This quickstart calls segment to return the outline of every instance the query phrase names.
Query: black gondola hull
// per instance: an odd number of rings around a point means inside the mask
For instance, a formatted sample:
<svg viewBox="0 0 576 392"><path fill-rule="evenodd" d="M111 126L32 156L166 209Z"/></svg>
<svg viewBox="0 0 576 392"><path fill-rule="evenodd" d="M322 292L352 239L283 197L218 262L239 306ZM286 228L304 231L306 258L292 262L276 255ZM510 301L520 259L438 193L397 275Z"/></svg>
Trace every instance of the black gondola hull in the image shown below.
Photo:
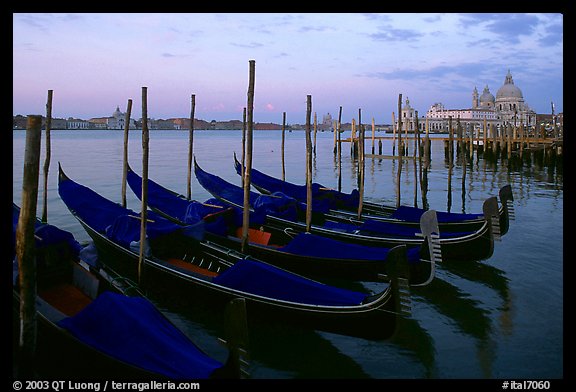
<svg viewBox="0 0 576 392"><path fill-rule="evenodd" d="M390 338L395 331L399 315L395 295L390 287L383 292L380 300L368 306L348 307L330 307L303 305L281 301L271 301L265 298L227 289L193 277L159 260L146 258L143 264L140 284L147 289L152 290L156 287L176 287L187 290L189 298L196 298L219 312L223 310L226 303L235 298L245 298L248 319L257 322L287 322L307 328L377 340ZM138 255L115 244L92 229L79 219L80 222L96 245L103 262L131 279L138 280Z"/></svg>

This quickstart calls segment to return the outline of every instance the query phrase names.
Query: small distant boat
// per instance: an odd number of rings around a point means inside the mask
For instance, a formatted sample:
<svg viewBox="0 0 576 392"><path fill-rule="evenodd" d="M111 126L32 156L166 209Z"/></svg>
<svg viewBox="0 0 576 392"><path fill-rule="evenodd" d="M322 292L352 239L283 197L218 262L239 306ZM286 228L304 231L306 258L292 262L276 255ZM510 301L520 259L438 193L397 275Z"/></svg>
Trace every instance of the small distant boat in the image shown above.
<svg viewBox="0 0 576 392"><path fill-rule="evenodd" d="M249 254L267 262L300 274L322 278L337 278L380 281L386 272L386 260L391 248L375 247L352 244L309 233L300 233L296 235L279 229L268 230L261 225L263 219L252 212L249 234ZM148 193L147 198L148 206L165 217L182 225L191 224L204 220L207 240L238 250L241 250L242 226L242 210L213 199L204 202L192 201L148 179L147 189ZM419 246L408 249L408 257L410 286L423 286L431 282L435 273L435 265L442 261L441 256L432 250L438 247L438 226L433 211L429 211L422 217L421 230L427 240ZM142 192L142 178L128 166L127 175L127 184L140 199Z"/></svg>
<svg viewBox="0 0 576 392"><path fill-rule="evenodd" d="M345 222L323 213L317 213L312 216L311 233L342 241L370 246L391 247L404 244L410 247L420 246L424 241L424 237L418 228L369 219L359 222L350 220ZM486 199L483 205L484 218L481 227L460 232L451 232L443 231L440 227L439 239L442 261L482 260L488 258L493 254L494 246L494 234L493 227L498 220L498 203L496 197ZM266 215L265 227L291 231L295 234L307 231L305 220L305 206L295 198L290 197L278 192L266 197L254 192L250 192L249 201L251 210L260 211ZM216 198L230 205L240 208L244 207L244 189L202 169L195 160L194 167L196 177L201 185Z"/></svg>
<svg viewBox="0 0 576 392"><path fill-rule="evenodd" d="M143 280L152 284L163 282L163 287L181 287L189 290L189 297L208 304L217 311L222 303L235 298L245 299L248 316L266 321L277 320L319 330L377 340L389 338L396 331L398 319L410 313L410 299L408 290L406 246L400 246L392 250L389 255L389 283L382 283L383 290L377 293L355 291L332 286L301 276L203 239L204 234L203 221L195 225L182 226L168 220L153 211L147 211L145 256L139 265L140 215L101 196L92 190L70 179L59 165L59 181L58 188L61 199L91 237L99 251L111 266L131 278L138 279L138 272L141 266Z"/></svg>
<svg viewBox="0 0 576 392"><path fill-rule="evenodd" d="M36 219L35 228L37 279L37 296L36 307L38 328L36 350L36 371L43 377L56 378L174 379L240 378L241 374L239 359L230 353L227 361L223 363L207 354L181 331L148 300L134 283L99 264L96 252L91 245L83 247L77 242L71 233L52 225L43 223ZM13 297L14 321L19 319L20 294L18 263L13 257ZM15 236L20 208L13 203L13 246L16 244ZM21 326L16 321L15 334ZM246 352L245 347L236 347L237 352L242 349Z"/></svg>

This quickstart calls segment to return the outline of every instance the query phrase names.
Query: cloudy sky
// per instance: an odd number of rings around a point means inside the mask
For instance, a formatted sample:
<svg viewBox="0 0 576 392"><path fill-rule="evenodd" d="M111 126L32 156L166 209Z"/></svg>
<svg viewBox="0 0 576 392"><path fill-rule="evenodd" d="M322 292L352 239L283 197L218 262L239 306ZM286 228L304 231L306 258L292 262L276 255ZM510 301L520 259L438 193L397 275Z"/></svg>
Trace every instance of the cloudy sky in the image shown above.
<svg viewBox="0 0 576 392"><path fill-rule="evenodd" d="M242 119L242 112L247 103L250 59L255 61L254 121L282 123L282 113L286 112L288 123L305 123L307 94L312 96L312 110L321 119L326 112L336 117L341 106L344 123L356 118L361 108L363 122L390 123L401 93L422 116L433 103L440 102L448 109L470 108L474 86L481 94L486 85L494 97L510 71L527 104L538 113L550 113L553 101L556 113L563 111L563 15L558 13L526 14L457 14L267 13L77 13L13 13L13 115L45 114L48 89L53 91L53 116L84 118L110 116L117 106L124 112L129 98L133 100L133 118L141 118L142 87L147 87L148 116L152 118L190 117L190 95L196 96L195 117L206 120Z"/></svg>

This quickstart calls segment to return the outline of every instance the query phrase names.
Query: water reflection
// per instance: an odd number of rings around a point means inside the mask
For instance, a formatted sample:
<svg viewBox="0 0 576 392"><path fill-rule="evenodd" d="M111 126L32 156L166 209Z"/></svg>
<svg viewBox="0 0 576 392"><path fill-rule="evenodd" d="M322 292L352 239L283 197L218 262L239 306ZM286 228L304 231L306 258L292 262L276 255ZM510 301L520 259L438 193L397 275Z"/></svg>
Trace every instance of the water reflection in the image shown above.
<svg viewBox="0 0 576 392"><path fill-rule="evenodd" d="M517 218L501 241L495 244L495 256L481 262L442 264L431 286L411 289L415 306L412 317L402 322L399 332L389 340L373 342L361 339L273 324L254 324L250 329L253 378L421 378L532 377L547 378L562 377L562 272L563 160L526 150L517 156L493 156L485 153L464 161L456 158L451 167L446 163L442 141L432 139L430 163L417 167L413 164L403 165L401 183L397 184L398 159L367 158L365 192L367 199L394 205L396 201L396 185L401 186L401 202L411 204L417 199L426 208L481 213L483 200L497 195L501 185L512 185ZM120 200L120 185L122 133L57 131L52 133L52 162L61 161L74 174L112 200ZM153 132L151 136L151 155L150 176L181 192L185 191L187 153L185 132ZM158 298L168 313L217 357L227 354L216 340L222 333L222 316L208 308L194 307L184 294ZM333 152L333 135L325 139L319 134L317 150L313 160L315 181L348 192L357 184L358 164L344 143L340 166ZM239 151L241 134L233 131L198 132L195 138L195 154L228 180L239 182L231 164L232 151ZM255 167L273 174L280 174L280 133L255 132ZM286 179L304 185L304 134L295 130L286 137ZM50 172L48 217L50 221L69 229L83 239L88 238L82 228L64 207L56 192L57 172L53 166ZM13 194L15 202L20 200L24 138L15 131L13 143ZM141 169L141 135L134 131L130 137L130 163L136 171ZM194 179L192 197L204 201L210 197ZM384 140L382 151L388 155L392 150L392 144ZM129 201L129 207L137 209L141 203L133 196ZM356 281L346 287L361 289Z"/></svg>

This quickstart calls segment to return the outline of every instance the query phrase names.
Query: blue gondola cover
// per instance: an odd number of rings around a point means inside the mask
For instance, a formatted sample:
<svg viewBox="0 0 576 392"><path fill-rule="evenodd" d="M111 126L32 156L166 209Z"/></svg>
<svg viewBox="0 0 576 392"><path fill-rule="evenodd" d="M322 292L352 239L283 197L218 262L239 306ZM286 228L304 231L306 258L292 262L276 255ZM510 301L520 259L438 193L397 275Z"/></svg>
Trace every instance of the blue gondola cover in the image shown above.
<svg viewBox="0 0 576 392"><path fill-rule="evenodd" d="M224 365L204 353L196 346L179 330L172 324L146 299L141 297L129 297L111 292L104 292L85 308L74 316L61 320L59 325L80 340L116 358L152 372L176 379L204 379L209 377L213 371Z"/></svg>

